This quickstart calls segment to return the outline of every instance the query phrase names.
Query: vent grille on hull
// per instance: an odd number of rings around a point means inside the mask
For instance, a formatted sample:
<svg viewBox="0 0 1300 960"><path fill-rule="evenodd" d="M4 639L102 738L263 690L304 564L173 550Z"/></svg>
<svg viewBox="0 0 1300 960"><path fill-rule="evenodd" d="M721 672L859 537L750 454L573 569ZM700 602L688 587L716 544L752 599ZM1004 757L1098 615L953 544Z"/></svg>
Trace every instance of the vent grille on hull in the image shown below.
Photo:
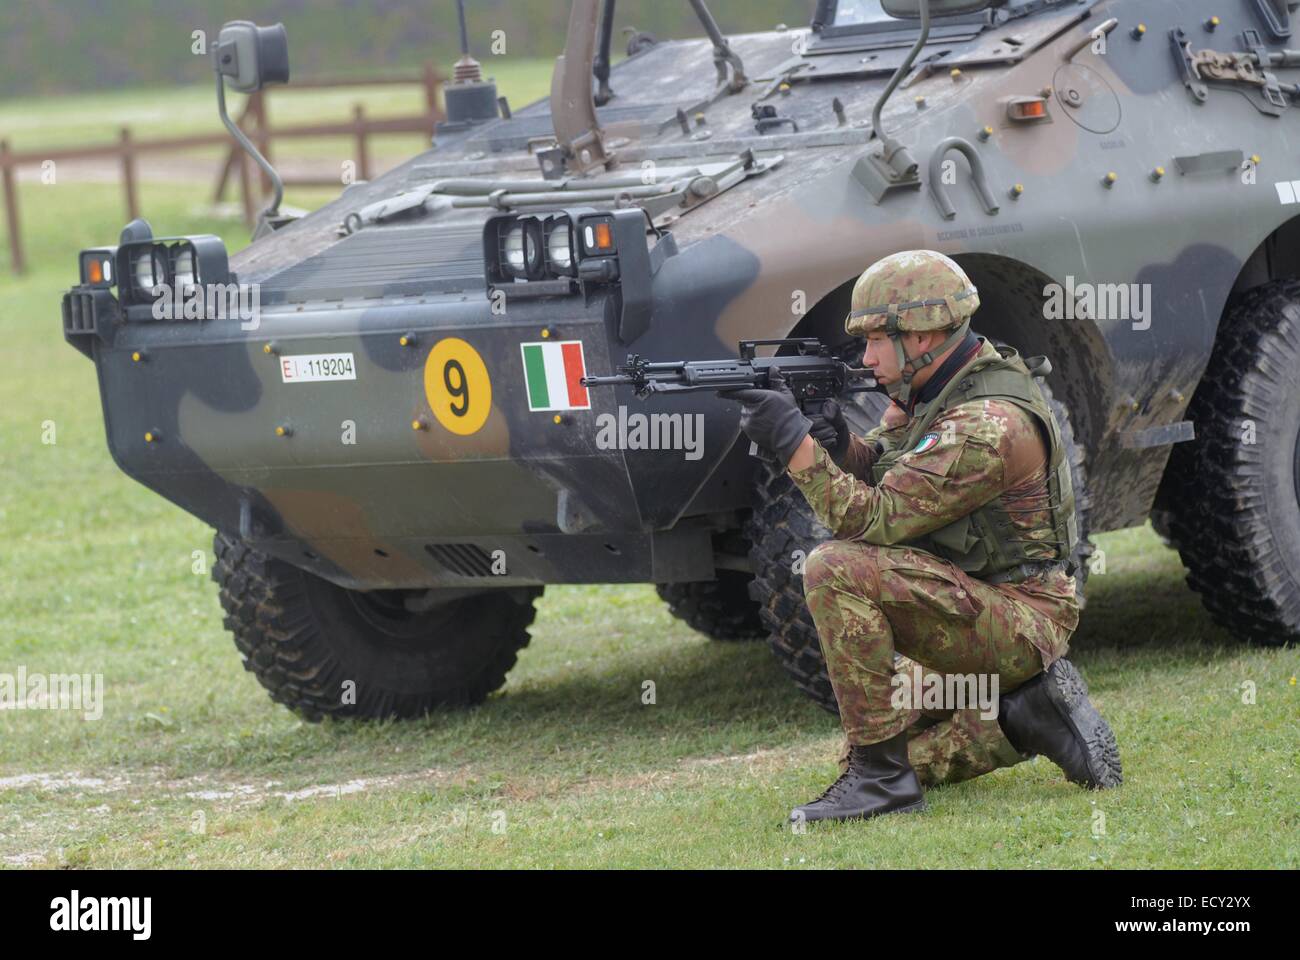
<svg viewBox="0 0 1300 960"><path fill-rule="evenodd" d="M425 549L434 559L450 572L464 577L484 577L492 575L492 562L490 557L483 549L473 544L459 543L461 544L434 544L426 545Z"/></svg>

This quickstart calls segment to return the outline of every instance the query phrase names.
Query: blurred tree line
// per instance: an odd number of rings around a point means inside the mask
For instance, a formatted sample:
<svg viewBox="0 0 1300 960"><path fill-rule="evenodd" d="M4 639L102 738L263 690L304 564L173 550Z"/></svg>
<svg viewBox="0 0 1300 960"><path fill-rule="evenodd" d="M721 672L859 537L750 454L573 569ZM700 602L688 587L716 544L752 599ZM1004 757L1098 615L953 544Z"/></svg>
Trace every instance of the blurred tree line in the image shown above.
<svg viewBox="0 0 1300 960"><path fill-rule="evenodd" d="M292 70L300 74L363 74L419 64L431 57L447 74L459 50L455 0L0 0L0 98L46 93L201 82L211 75L207 62L196 63L192 33L200 29L211 40L223 22L243 18L262 24L283 21L289 34ZM567 0L465 0L473 53L481 60L489 60L492 30L504 30L507 56L552 58L561 52L569 7ZM624 49L623 27L634 26L664 39L704 35L687 0L617 0L615 51ZM768 30L779 22L804 27L810 20L816 0L710 0L709 7L725 34Z"/></svg>

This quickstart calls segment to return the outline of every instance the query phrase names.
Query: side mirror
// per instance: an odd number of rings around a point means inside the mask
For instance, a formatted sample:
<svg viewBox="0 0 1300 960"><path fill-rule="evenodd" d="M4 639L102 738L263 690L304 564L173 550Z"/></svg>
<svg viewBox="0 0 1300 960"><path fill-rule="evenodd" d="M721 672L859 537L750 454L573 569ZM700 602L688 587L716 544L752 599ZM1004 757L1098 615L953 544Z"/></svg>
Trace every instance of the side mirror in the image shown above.
<svg viewBox="0 0 1300 960"><path fill-rule="evenodd" d="M260 216L254 239L288 221L278 213L283 197L283 182L272 166L230 117L226 105L224 88L227 84L237 92L252 94L273 83L288 83L289 68L286 32L283 23L261 28L248 21L231 21L223 26L213 47L213 63L216 76L216 90L219 116L231 135L256 162L272 183L274 194L271 205Z"/></svg>
<svg viewBox="0 0 1300 960"><path fill-rule="evenodd" d="M980 12L990 7L1003 5L1004 0L929 0L930 15L934 17L953 16ZM906 19L915 19L921 17L920 8L922 0L882 0L882 9L891 17Z"/></svg>
<svg viewBox="0 0 1300 960"><path fill-rule="evenodd" d="M287 83L289 79L289 67L287 37L283 23L261 28L250 21L233 21L225 24L220 30L214 52L216 70L236 92L253 93L272 83Z"/></svg>

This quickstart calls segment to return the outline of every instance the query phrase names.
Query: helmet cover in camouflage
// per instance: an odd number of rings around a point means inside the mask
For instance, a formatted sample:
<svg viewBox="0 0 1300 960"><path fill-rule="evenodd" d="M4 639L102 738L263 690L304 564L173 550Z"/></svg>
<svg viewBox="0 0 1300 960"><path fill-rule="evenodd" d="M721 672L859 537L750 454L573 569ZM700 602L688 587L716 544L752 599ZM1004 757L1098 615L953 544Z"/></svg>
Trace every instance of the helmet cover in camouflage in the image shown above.
<svg viewBox="0 0 1300 960"><path fill-rule="evenodd" d="M874 263L861 274L852 291L851 311L845 322L846 333L862 337L872 330L888 328L891 305L897 316L896 330L907 331L941 330L956 327L971 316L979 306L978 292L961 266L944 254L930 250L909 250L893 254Z"/></svg>

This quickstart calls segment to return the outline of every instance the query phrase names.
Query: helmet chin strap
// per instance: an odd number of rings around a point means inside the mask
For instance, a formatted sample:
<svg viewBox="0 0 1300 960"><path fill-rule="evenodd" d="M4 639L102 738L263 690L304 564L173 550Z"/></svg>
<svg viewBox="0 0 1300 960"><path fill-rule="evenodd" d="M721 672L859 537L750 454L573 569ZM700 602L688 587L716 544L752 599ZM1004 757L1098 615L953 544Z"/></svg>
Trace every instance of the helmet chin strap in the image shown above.
<svg viewBox="0 0 1300 960"><path fill-rule="evenodd" d="M913 377L920 370L932 364L936 358L963 340L969 330L970 324L969 318L965 319L938 347L927 351L914 358L907 357L902 340L903 331L898 329L896 315L891 313L887 320L886 331L894 345L900 373L900 379L896 384L886 386L887 393L901 406L906 406L910 399Z"/></svg>

